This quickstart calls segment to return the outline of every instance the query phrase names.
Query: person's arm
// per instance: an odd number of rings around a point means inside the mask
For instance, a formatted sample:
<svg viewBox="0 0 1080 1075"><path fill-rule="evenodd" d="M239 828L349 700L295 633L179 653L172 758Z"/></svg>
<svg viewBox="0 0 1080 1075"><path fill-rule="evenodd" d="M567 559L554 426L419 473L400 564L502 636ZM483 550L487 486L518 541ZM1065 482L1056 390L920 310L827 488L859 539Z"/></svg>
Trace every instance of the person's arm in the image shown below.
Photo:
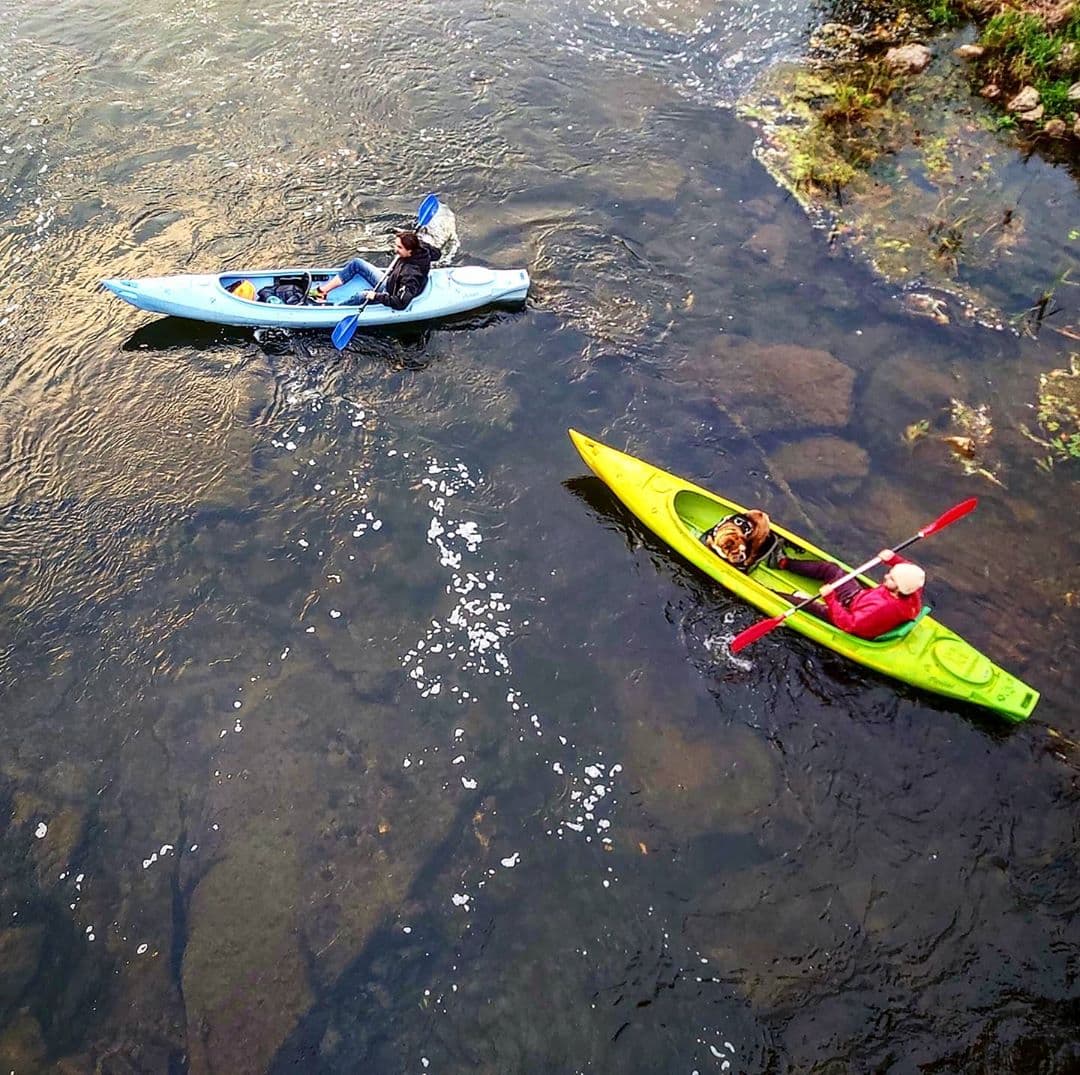
<svg viewBox="0 0 1080 1075"><path fill-rule="evenodd" d="M410 287L408 282L403 282L400 286L395 288L392 294L385 291L371 292L370 302L385 305L399 311L406 309L413 300L421 291L423 287Z"/></svg>
<svg viewBox="0 0 1080 1075"><path fill-rule="evenodd" d="M406 309L409 305L423 290L426 284L426 278L416 272L403 273L386 289L375 293L370 301L388 306L399 311Z"/></svg>

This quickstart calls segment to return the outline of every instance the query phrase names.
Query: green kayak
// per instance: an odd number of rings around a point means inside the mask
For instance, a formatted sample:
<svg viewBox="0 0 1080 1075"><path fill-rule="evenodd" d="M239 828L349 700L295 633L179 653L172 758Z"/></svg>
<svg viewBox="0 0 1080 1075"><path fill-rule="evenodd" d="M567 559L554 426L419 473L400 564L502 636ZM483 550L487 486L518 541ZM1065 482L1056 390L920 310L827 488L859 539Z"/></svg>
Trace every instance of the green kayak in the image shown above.
<svg viewBox="0 0 1080 1075"><path fill-rule="evenodd" d="M816 592L816 582L760 563L747 574L731 566L700 541L701 535L729 514L746 512L743 506L710 493L685 480L607 446L571 429L569 435L588 467L604 481L633 514L669 546L722 585L769 616L776 616L792 606L780 593ZM1011 721L1026 720L1038 702L1039 693L1002 669L929 614L872 642L855 637L803 611L791 615L786 624L809 638L873 670L930 691L994 710ZM850 571L848 566L775 523L772 528L798 557L831 561ZM863 577L865 583L875 585L874 580Z"/></svg>

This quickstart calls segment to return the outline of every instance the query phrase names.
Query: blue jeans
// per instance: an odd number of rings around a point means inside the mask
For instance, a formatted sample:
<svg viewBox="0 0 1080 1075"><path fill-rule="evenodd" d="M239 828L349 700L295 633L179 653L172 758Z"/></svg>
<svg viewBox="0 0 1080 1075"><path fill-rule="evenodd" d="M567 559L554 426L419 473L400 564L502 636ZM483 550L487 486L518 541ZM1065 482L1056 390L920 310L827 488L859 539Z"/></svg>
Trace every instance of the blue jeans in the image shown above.
<svg viewBox="0 0 1080 1075"><path fill-rule="evenodd" d="M359 276L373 288L377 285L382 278L384 271L379 269L371 263L362 258L353 258L341 270L340 275L343 285Z"/></svg>

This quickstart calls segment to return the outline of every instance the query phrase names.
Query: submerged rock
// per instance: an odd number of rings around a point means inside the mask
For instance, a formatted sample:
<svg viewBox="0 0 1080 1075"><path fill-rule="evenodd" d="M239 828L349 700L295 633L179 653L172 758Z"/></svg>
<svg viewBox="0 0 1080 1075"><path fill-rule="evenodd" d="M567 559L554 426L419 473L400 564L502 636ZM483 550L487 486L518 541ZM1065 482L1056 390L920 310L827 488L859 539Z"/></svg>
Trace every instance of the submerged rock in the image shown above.
<svg viewBox="0 0 1080 1075"><path fill-rule="evenodd" d="M0 930L0 1014L6 1006L15 1002L36 973L42 948L44 930L42 926L30 926L20 928Z"/></svg>
<svg viewBox="0 0 1080 1075"><path fill-rule="evenodd" d="M30 853L35 865L39 884L46 891L55 884L57 876L69 863L83 832L84 819L73 810L51 806L31 792L19 790L13 796L13 820L24 825L36 836L30 846Z"/></svg>
<svg viewBox="0 0 1080 1075"><path fill-rule="evenodd" d="M227 1071L240 1075L266 1071L275 1051L310 1005L313 995L308 984L306 956L300 945L300 894L296 852L282 828L267 826L239 833L226 854L199 883L189 908L192 928L183 961L182 980L189 1025L200 1029L189 1037L191 1073Z"/></svg>
<svg viewBox="0 0 1080 1075"><path fill-rule="evenodd" d="M8 1025L0 1029L0 1070L16 1072L20 1075L31 1075L45 1070L46 1049L39 1023L30 1013L22 1011Z"/></svg>
<svg viewBox="0 0 1080 1075"><path fill-rule="evenodd" d="M714 348L715 367L710 382L716 402L753 431L844 427L850 418L854 372L826 351L793 344L766 345L745 340L722 337Z"/></svg>
<svg viewBox="0 0 1080 1075"><path fill-rule="evenodd" d="M809 438L785 445L770 456L770 464L779 470L785 479L791 483L814 482L850 485L862 478L869 472L869 458L865 450L856 444L834 436L822 436Z"/></svg>
<svg viewBox="0 0 1080 1075"><path fill-rule="evenodd" d="M888 362L879 363L869 376L866 394L887 410L905 419L925 416L928 409L943 411L962 386L953 374L936 366L927 356L918 352L908 351L894 354ZM892 430L879 429L881 433L892 435Z"/></svg>
<svg viewBox="0 0 1080 1075"><path fill-rule="evenodd" d="M780 225L775 223L765 223L743 244L744 248L761 257L770 264L777 267L783 267L787 260L790 239L788 231Z"/></svg>
<svg viewBox="0 0 1080 1075"><path fill-rule="evenodd" d="M696 736L670 722L657 725L654 714L648 721L635 721L628 729L626 748L628 761L641 776L642 795L640 805L658 822L675 831L682 839L714 831L752 832L762 827L769 813L777 811L777 799L784 796L775 755L760 737L744 729L729 727L722 742L708 736Z"/></svg>

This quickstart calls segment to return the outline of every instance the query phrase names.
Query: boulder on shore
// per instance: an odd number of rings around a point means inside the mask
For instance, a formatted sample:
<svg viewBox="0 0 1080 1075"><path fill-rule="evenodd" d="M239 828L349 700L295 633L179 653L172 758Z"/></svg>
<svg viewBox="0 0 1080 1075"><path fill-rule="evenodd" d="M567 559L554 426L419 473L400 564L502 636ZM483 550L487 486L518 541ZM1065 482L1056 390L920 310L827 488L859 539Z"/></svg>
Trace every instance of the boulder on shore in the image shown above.
<svg viewBox="0 0 1080 1075"><path fill-rule="evenodd" d="M918 73L925 69L930 62L932 55L930 49L922 44L913 43L891 48L885 53L885 64L894 71L902 73Z"/></svg>
<svg viewBox="0 0 1080 1075"><path fill-rule="evenodd" d="M1038 107L1040 102L1040 96L1038 91L1035 87L1027 85L1007 103L1006 107L1010 112L1019 113L1029 113Z"/></svg>

